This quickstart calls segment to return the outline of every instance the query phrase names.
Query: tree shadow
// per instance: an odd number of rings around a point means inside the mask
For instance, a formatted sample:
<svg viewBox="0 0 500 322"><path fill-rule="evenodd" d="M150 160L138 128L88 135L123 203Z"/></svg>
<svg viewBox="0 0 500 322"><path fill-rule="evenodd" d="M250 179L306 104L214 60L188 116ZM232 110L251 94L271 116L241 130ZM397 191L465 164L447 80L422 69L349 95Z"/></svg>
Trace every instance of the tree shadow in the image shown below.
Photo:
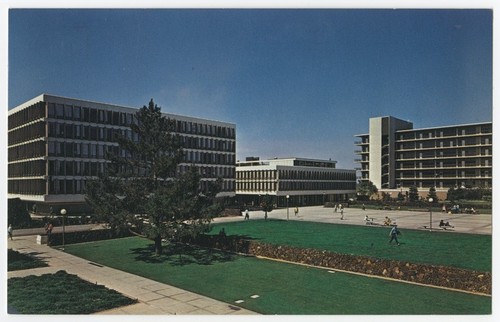
<svg viewBox="0 0 500 322"><path fill-rule="evenodd" d="M154 249L154 244L151 244L145 247L131 249L132 253L136 256L134 260L148 263L159 264L165 263L174 266L180 266L193 264L200 265L209 265L220 262L226 262L235 260L237 256L228 252L209 248L203 248L191 245L178 243L173 243L168 245L164 246L162 255L156 255Z"/></svg>

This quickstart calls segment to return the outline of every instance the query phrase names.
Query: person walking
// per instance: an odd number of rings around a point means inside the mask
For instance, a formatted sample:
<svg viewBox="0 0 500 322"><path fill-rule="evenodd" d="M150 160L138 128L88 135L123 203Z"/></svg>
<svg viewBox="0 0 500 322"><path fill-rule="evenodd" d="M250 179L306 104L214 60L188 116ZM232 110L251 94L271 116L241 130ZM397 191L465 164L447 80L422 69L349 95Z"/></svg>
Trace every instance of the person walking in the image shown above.
<svg viewBox="0 0 500 322"><path fill-rule="evenodd" d="M11 224L9 224L8 227L8 236L12 241L13 239L13 229Z"/></svg>
<svg viewBox="0 0 500 322"><path fill-rule="evenodd" d="M390 244L394 239L399 247L400 244L397 237L400 233L401 232L397 229L397 225L394 225L389 234L391 238L389 242Z"/></svg>
<svg viewBox="0 0 500 322"><path fill-rule="evenodd" d="M245 211L245 215L244 220L249 220L249 212L247 208Z"/></svg>
<svg viewBox="0 0 500 322"><path fill-rule="evenodd" d="M50 246L52 242L52 236L53 224L50 222L49 222L45 230L46 230L47 240L47 245Z"/></svg>
<svg viewBox="0 0 500 322"><path fill-rule="evenodd" d="M295 211L295 216L297 216L299 211L298 207L295 207L294 213Z"/></svg>

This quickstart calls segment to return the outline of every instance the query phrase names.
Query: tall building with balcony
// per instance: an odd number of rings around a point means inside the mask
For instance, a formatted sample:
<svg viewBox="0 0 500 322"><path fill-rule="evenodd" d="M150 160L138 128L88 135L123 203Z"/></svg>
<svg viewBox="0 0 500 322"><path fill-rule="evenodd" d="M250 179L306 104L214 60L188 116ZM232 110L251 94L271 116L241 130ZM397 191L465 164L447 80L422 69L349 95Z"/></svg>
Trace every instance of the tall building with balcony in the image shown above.
<svg viewBox="0 0 500 322"><path fill-rule="evenodd" d="M293 206L316 205L337 201L347 201L350 194L354 194L356 190L356 171L349 169L336 169L336 161L299 158L278 158L267 160L261 160L255 157L251 157L236 163L236 195L241 203L258 205L264 195L274 196L277 206L284 206L288 203Z"/></svg>
<svg viewBox="0 0 500 322"><path fill-rule="evenodd" d="M465 186L491 188L492 182L492 122L444 126L427 128L413 129L413 124L390 116L370 118L369 125L369 133L356 135L361 175L361 180L371 180L378 189L388 189L407 190L411 185L427 191L431 186L442 192L452 188Z"/></svg>
<svg viewBox="0 0 500 322"><path fill-rule="evenodd" d="M43 212L53 206L63 206L70 211L72 206L80 210L85 203L84 195L86 180L95 177L104 170L106 151L122 153L116 140L117 134L137 140L129 125L138 109L127 107L42 94L10 110L8 114L8 197L24 200L30 205L36 204L39 211ZM179 171L184 171L191 165L198 166L202 174L201 189L206 188L208 181L223 177L224 185L220 196L234 196L235 184L235 168L236 134L235 125L230 123L164 113L165 117L175 121L176 126L175 131L181 138L184 151L184 160L179 166Z"/></svg>

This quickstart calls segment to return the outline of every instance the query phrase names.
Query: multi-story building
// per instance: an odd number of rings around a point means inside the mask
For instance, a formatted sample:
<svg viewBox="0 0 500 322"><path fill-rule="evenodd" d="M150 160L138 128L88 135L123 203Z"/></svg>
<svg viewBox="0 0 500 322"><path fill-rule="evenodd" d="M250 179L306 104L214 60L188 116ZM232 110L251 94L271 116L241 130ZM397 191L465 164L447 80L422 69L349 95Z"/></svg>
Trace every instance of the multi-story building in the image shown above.
<svg viewBox="0 0 500 322"><path fill-rule="evenodd" d="M491 188L492 182L492 122L414 129L412 123L389 116L371 118L369 122L369 134L356 135L360 140L355 144L361 149L355 152L362 157L357 160L361 165L361 180L370 180L379 189L386 189L407 190L411 185L427 192L432 186L442 193L451 188L466 186Z"/></svg>
<svg viewBox="0 0 500 322"><path fill-rule="evenodd" d="M354 194L356 190L356 170L336 169L336 161L295 158L277 158L269 160L261 160L255 157L251 157L242 162L236 162L236 194L241 203L258 205L262 196L267 195L274 196L278 206L283 206L287 204L295 206L304 205L316 205L331 201L346 201L350 194Z"/></svg>
<svg viewBox="0 0 500 322"><path fill-rule="evenodd" d="M96 177L104 168L106 151L121 152L115 138L117 134L137 139L129 127L138 109L114 105L42 94L10 110L8 114L8 197L21 199L37 206L41 212L54 205L67 207L76 206L80 207L85 203L84 194L86 180ZM201 184L203 189L209 181L221 177L225 180L221 196L234 196L235 184L235 151L236 137L235 124L164 113L164 116L175 121L176 126L175 133L180 135L184 151L184 161L179 166L179 171L185 171L190 164L199 167L203 177Z"/></svg>

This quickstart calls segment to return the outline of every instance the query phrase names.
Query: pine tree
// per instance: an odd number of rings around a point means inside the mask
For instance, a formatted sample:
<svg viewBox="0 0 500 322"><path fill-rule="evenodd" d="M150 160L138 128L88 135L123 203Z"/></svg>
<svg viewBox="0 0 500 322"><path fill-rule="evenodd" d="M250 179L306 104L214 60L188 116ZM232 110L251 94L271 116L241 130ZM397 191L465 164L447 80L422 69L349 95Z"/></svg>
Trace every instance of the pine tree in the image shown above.
<svg viewBox="0 0 500 322"><path fill-rule="evenodd" d="M433 203L437 203L439 200L437 196L436 189L435 187L431 187L429 190L427 197L427 198L429 201L431 197L433 199Z"/></svg>
<svg viewBox="0 0 500 322"><path fill-rule="evenodd" d="M120 148L117 153L107 155L109 160L106 173L87 183L86 198L100 219L104 221L115 231L129 230L135 234L154 240L156 254L162 254L162 239L176 241L187 235L195 235L206 230L213 216L220 211L215 199L216 194L220 191L222 181L220 178L209 185L208 191L200 191L201 176L197 167L192 166L184 173L178 172L178 166L184 158L179 136L174 134L175 122L161 115L161 109L152 101L138 111L131 126L132 137L117 137Z"/></svg>
<svg viewBox="0 0 500 322"><path fill-rule="evenodd" d="M408 196L409 200L414 202L419 200L419 197L418 190L416 186L413 185L409 187L409 192Z"/></svg>

